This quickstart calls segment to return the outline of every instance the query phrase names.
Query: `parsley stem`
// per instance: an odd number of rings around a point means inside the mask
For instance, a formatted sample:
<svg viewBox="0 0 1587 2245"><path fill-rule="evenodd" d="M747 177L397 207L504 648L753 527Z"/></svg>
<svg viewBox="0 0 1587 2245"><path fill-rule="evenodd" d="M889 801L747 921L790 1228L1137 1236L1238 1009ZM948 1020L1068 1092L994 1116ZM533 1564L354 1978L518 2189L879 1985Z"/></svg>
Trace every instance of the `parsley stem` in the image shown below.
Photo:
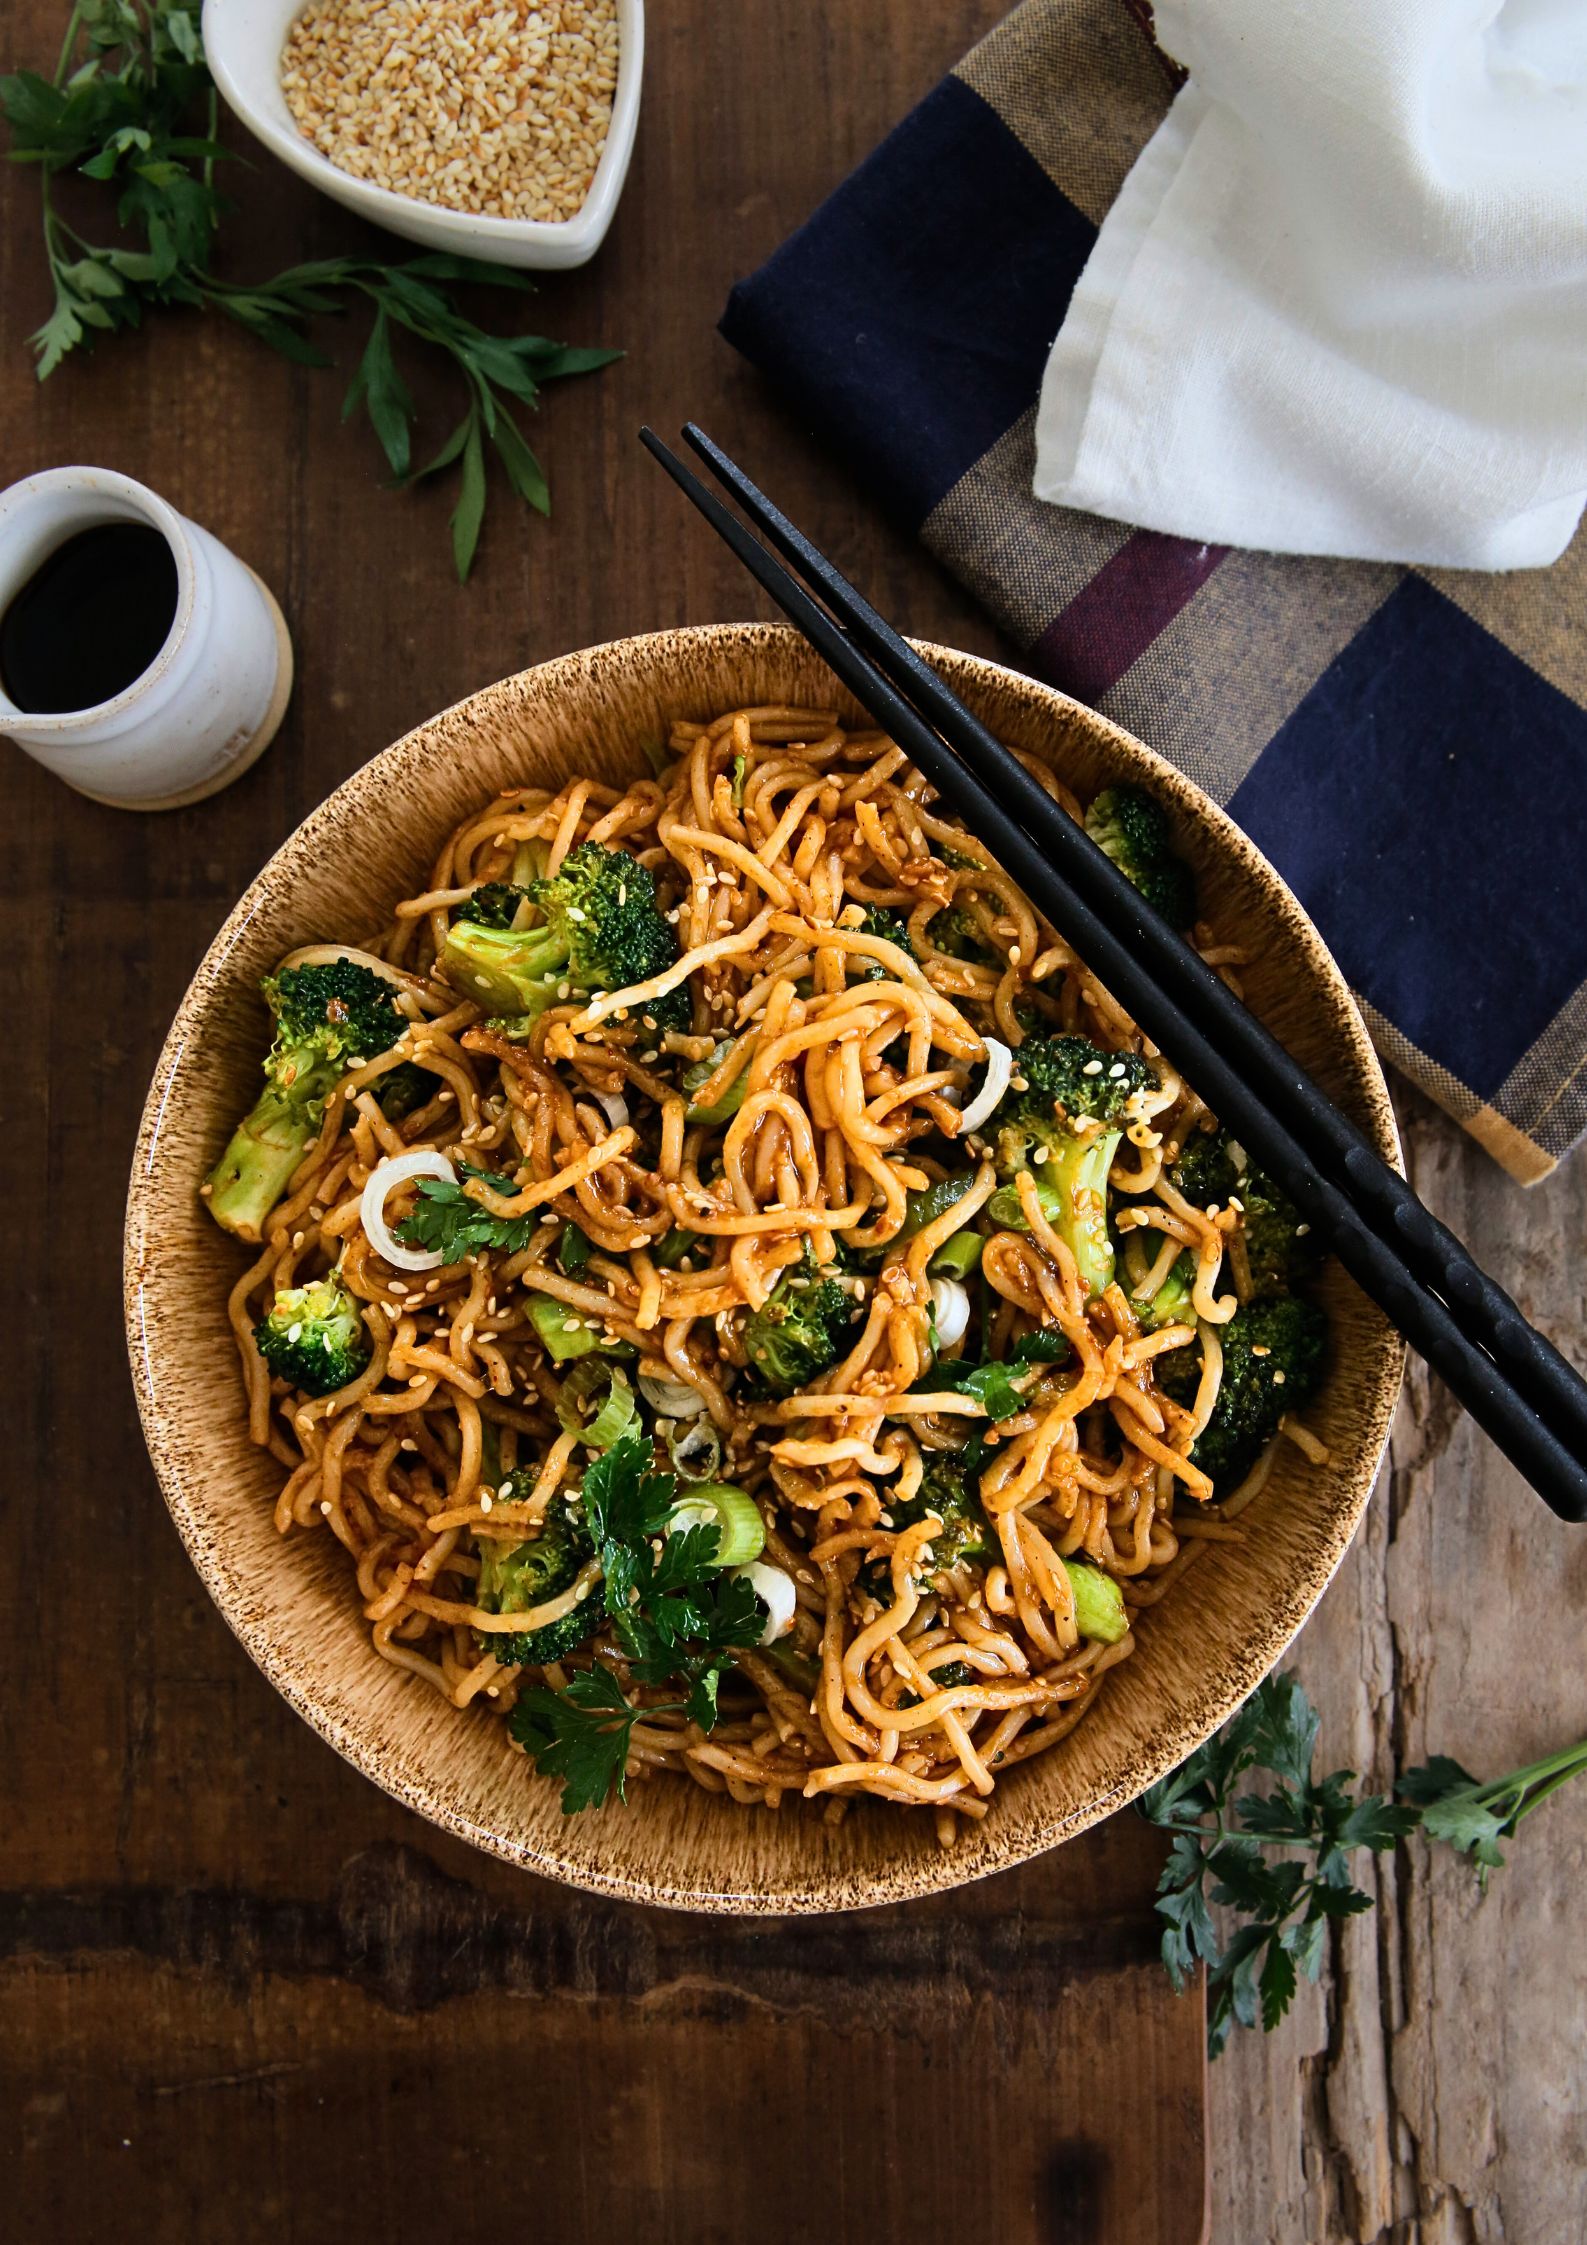
<svg viewBox="0 0 1587 2245"><path fill-rule="evenodd" d="M58 90L64 86L70 61L81 29L83 12L82 0L75 0L69 16L64 39L52 82Z"/></svg>
<svg viewBox="0 0 1587 2245"><path fill-rule="evenodd" d="M1500 1779L1470 1788L1470 1797L1492 1808L1514 1796L1517 1804L1506 1821L1512 1825L1587 1767L1587 1739L1571 1747L1515 1771Z"/></svg>

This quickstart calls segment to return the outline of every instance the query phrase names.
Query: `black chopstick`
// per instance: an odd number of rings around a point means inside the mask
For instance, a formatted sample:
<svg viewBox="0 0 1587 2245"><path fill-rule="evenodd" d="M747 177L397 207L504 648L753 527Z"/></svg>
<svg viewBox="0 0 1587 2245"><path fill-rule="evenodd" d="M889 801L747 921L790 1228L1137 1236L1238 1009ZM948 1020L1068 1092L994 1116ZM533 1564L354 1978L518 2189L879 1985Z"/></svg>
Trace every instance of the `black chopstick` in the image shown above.
<svg viewBox="0 0 1587 2245"><path fill-rule="evenodd" d="M1506 1371L1513 1386L1575 1453L1587 1453L1587 1384L1395 1171L1280 1043L1176 932L1152 913L1139 929L1142 958L1156 984L1213 1031L1225 1053L1285 1122L1303 1151L1345 1192L1369 1226L1396 1248L1407 1269L1443 1301L1464 1331ZM1000 795L1023 825L1049 848L1060 873L1095 910L1115 921L1136 908L1128 880L1073 820L1055 814L1045 791L887 622L704 432L691 422L684 437L894 685Z"/></svg>
<svg viewBox="0 0 1587 2245"><path fill-rule="evenodd" d="M698 478L647 429L640 438L840 678L948 800L1162 1050L1170 1052L1199 1091L1291 1198L1344 1265L1562 1518L1587 1520L1587 1468L1455 1319L1448 1306L1367 1223L1340 1187L1319 1170L1287 1125L1222 1050L1216 1032L1162 987L1145 963L1146 947L1164 926L1120 876L1125 895L1100 912L1058 868L1053 821L1078 832L1039 788L1040 840L1034 838L869 656Z"/></svg>

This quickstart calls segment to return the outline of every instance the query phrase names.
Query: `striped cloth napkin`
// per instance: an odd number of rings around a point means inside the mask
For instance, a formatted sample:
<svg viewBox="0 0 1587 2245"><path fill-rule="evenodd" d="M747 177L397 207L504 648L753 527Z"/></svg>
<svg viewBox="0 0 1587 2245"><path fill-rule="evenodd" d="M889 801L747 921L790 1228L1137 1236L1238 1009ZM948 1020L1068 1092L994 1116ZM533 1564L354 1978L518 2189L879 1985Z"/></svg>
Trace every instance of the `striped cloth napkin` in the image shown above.
<svg viewBox="0 0 1587 2245"><path fill-rule="evenodd" d="M1050 348L1105 211L1172 98L1177 76L1150 41L1145 0L1024 0L730 300L721 328L999 621L1032 670L1136 732L1226 807L1294 887L1348 975L1379 1048L1523 1182L1543 1177L1587 1127L1587 530L1552 569L1499 575L1258 553L1194 543L1038 502L1031 493L1037 392Z"/></svg>

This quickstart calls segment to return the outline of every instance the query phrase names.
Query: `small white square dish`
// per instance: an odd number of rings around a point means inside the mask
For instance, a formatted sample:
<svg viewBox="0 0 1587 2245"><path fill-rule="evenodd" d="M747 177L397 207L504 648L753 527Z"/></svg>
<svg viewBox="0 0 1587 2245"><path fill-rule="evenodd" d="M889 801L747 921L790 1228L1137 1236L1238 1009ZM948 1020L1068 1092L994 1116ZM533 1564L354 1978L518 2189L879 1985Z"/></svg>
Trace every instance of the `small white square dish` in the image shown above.
<svg viewBox="0 0 1587 2245"><path fill-rule="evenodd" d="M426 247L529 270L569 269L584 264L594 255L610 226L626 178L636 132L643 68L644 0L617 0L619 62L610 124L589 195L574 216L553 222L470 213L420 200L360 178L336 165L304 136L291 112L281 82L283 48L305 0L205 0L201 29L211 70L224 100L253 135L301 177L375 224Z"/></svg>

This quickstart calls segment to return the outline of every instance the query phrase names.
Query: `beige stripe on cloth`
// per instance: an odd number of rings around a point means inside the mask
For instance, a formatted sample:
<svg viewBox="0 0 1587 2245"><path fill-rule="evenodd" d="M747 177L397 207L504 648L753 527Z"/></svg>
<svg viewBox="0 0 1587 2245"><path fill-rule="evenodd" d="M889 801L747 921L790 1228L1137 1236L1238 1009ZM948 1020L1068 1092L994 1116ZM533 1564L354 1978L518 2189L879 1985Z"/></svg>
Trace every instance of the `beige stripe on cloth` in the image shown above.
<svg viewBox="0 0 1587 2245"><path fill-rule="evenodd" d="M1073 204L1099 226L1136 158L1166 113L1173 92L1162 63L1120 0L1103 7L1095 0L1027 0L969 52L954 74L983 97Z"/></svg>
<svg viewBox="0 0 1587 2245"><path fill-rule="evenodd" d="M1552 1171L1558 1157L1544 1152L1491 1104L1478 1100L1467 1087L1441 1067L1356 993L1356 1002L1373 1041L1383 1058L1424 1090L1511 1175L1524 1184L1535 1183Z"/></svg>
<svg viewBox="0 0 1587 2245"><path fill-rule="evenodd" d="M1280 727L1290 717L1332 662L1401 582L1404 573L1393 565L1232 552L1099 703L1103 712L1144 738L1219 802L1227 802Z"/></svg>
<svg viewBox="0 0 1587 2245"><path fill-rule="evenodd" d="M1035 405L945 493L920 528L922 541L1021 646L1029 646L1133 534L1124 525L1035 500L1033 489Z"/></svg>

